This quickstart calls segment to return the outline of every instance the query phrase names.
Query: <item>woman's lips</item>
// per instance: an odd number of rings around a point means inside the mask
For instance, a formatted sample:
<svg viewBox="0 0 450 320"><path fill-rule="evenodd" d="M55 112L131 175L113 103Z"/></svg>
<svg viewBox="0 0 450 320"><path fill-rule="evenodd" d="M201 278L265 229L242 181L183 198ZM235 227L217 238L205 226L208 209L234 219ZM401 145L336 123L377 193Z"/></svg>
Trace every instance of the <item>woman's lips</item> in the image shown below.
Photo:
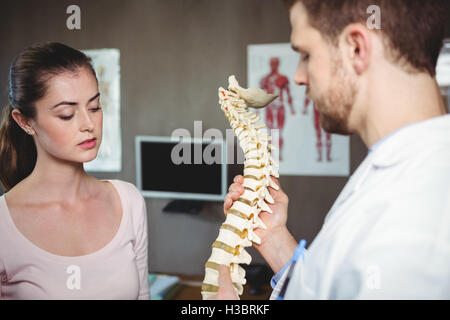
<svg viewBox="0 0 450 320"><path fill-rule="evenodd" d="M83 142L79 144L80 147L84 149L90 149L96 146L96 138L92 138L94 139L90 139Z"/></svg>

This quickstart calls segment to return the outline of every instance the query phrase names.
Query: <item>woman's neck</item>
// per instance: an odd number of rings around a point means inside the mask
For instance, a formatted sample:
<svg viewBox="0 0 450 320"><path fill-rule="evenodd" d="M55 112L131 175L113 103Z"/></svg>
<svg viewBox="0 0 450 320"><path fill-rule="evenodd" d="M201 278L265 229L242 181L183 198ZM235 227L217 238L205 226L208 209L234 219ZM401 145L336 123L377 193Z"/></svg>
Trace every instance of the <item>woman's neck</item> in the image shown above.
<svg viewBox="0 0 450 320"><path fill-rule="evenodd" d="M40 161L39 156L35 167L29 176L23 180L25 189L42 201L46 202L49 201L63 202L67 204L75 203L81 199L89 197L94 191L93 185L97 180L86 173L82 163L78 163L63 161Z"/></svg>

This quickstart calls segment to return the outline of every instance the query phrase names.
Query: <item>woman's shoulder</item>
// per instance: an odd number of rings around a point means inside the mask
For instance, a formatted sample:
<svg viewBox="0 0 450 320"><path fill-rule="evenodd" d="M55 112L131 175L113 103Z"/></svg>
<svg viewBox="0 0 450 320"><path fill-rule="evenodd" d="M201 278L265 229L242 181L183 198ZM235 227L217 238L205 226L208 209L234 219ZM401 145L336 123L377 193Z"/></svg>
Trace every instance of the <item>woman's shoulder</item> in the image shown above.
<svg viewBox="0 0 450 320"><path fill-rule="evenodd" d="M121 180L115 179L110 180L106 180L111 182L117 189L124 201L125 206L128 206L124 210L129 213L135 233L139 234L143 227L146 226L147 217L147 213L146 206L144 198L137 187L133 184L129 182Z"/></svg>
<svg viewBox="0 0 450 320"><path fill-rule="evenodd" d="M6 205L5 194L1 194L3 195L0 195L0 222L8 213L7 207Z"/></svg>
<svg viewBox="0 0 450 320"><path fill-rule="evenodd" d="M127 181L116 179L109 179L105 181L107 181L111 182L111 183L119 189L120 189L119 192L125 193L129 196L135 197L138 196L142 197L142 196L139 190L134 184Z"/></svg>
<svg viewBox="0 0 450 320"><path fill-rule="evenodd" d="M132 183L123 180L115 179L111 179L109 180L105 180L113 184L121 197L121 198L125 198L131 207L139 207L145 202L143 197L141 193L137 187Z"/></svg>

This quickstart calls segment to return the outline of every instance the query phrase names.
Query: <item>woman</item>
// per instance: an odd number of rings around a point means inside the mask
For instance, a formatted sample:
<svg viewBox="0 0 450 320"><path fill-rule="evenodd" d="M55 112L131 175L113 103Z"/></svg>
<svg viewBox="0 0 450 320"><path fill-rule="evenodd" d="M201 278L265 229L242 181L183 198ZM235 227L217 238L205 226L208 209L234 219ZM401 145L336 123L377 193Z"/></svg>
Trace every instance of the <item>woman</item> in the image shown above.
<svg viewBox="0 0 450 320"><path fill-rule="evenodd" d="M118 180L97 180L84 172L83 163L95 159L102 139L102 112L97 80L89 58L81 52L59 43L48 43L27 48L16 57L12 64L9 77L10 85L9 104L4 109L0 133L0 180L7 193L0 197L0 299L149 299L147 255L147 223L145 202L136 187L129 183Z"/></svg>

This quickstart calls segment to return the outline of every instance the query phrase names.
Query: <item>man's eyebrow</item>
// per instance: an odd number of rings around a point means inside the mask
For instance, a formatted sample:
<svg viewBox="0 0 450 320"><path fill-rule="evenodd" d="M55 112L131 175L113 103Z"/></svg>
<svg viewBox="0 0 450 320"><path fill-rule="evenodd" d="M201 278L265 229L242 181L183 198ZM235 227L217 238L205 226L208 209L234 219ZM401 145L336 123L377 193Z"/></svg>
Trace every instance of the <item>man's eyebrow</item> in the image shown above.
<svg viewBox="0 0 450 320"><path fill-rule="evenodd" d="M51 109L53 109L59 106L64 105L78 105L78 102L63 101L53 106ZM100 96L100 94L99 92L91 98L89 99L88 103L91 102Z"/></svg>

